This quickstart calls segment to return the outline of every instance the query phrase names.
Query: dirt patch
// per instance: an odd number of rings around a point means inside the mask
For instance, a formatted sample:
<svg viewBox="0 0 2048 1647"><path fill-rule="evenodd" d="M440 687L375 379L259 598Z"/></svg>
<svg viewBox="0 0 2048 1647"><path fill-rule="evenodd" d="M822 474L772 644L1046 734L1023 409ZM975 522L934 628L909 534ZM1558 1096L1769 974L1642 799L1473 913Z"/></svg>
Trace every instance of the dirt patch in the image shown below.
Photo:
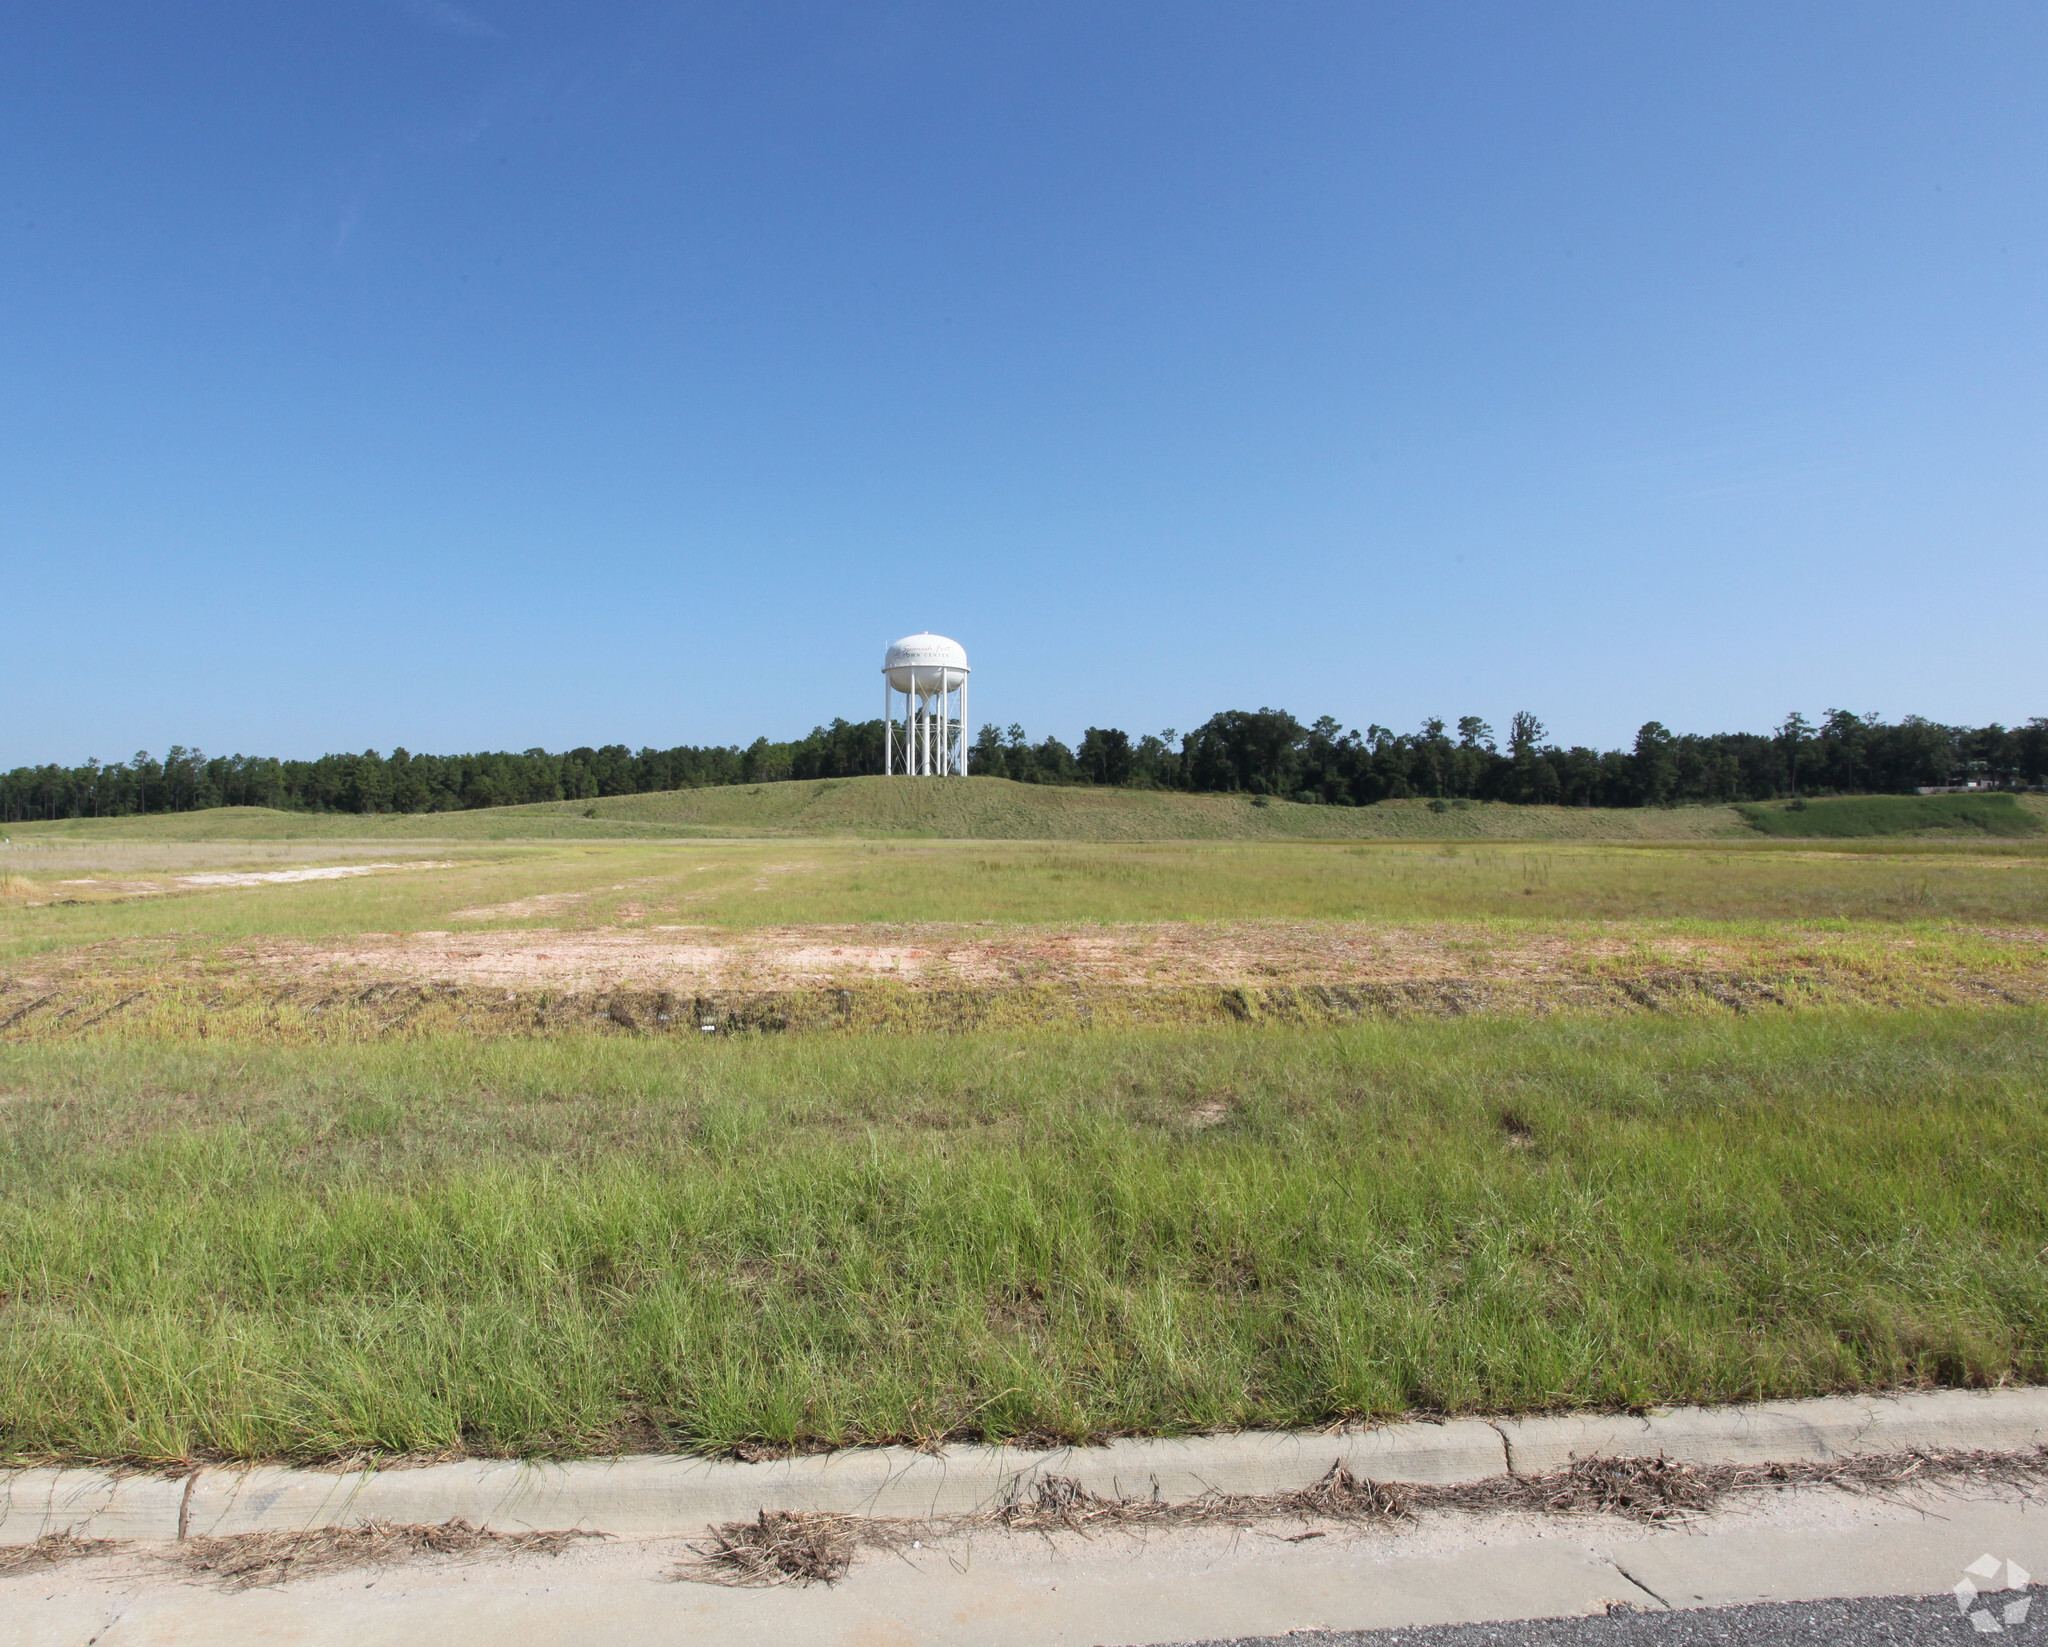
<svg viewBox="0 0 2048 1647"><path fill-rule="evenodd" d="M91 1035L315 1041L433 1035L833 1031L905 1033L1080 1026L1225 1023L1324 1024L1372 1017L1571 1012L1737 1012L1821 1006L1922 1007L2048 1005L2048 932L1869 934L1791 929L1720 937L1617 923L1558 928L1267 922L1044 929L960 925L784 927L733 932L703 927L374 934L334 943L271 939L195 952L173 937L88 945L0 980L0 1039L67 1039Z"/></svg>
<svg viewBox="0 0 2048 1647"><path fill-rule="evenodd" d="M126 897L160 895L172 890L191 891L340 880L399 870L437 870L458 867L449 861L428 861L405 864L386 862L362 865L303 867L273 871L221 871L173 875L166 881L138 881L90 877L59 880L55 885L88 893Z"/></svg>
<svg viewBox="0 0 2048 1647"><path fill-rule="evenodd" d="M785 989L887 978L925 988L1247 986L1349 986L1422 983L1526 984L1652 973L1748 974L1762 967L1798 970L1910 960L1920 947L1914 939L1784 931L1771 937L1718 940L1617 927L1477 932L1470 926L1299 922L1161 923L1085 929L1001 928L957 924L770 927L727 933L704 927L456 934L433 930L324 944L272 941L248 954L258 969L302 977L340 974L502 986ZM2048 932L1997 935L2022 950L2020 973L2048 968Z"/></svg>
<svg viewBox="0 0 2048 1647"><path fill-rule="evenodd" d="M631 986L675 989L725 982L733 951L725 946L608 930L456 933L429 929L409 935L369 938L339 945L307 945L281 941L267 942L247 955L256 970L274 977L400 979L524 989L551 987L584 990Z"/></svg>
<svg viewBox="0 0 2048 1647"><path fill-rule="evenodd" d="M1212 927L1162 923L1097 932L1027 930L995 936L975 927L879 928L868 926L765 928L724 936L697 927L683 940L660 928L630 933L611 930L455 934L433 931L325 945L269 943L252 957L261 968L303 976L346 971L364 975L503 985L777 988L888 977L912 984L1000 987L1028 984L1139 985L1263 982L1325 983L1544 975L1627 953L1627 939L1557 939L1500 943L1477 952L1459 947L1462 934L1410 929L1335 929L1306 924ZM1674 948L1689 958L1701 946L1681 943Z"/></svg>
<svg viewBox="0 0 2048 1647"><path fill-rule="evenodd" d="M429 861L409 864L379 863L364 865L314 867L262 872L213 872L178 876L175 881L182 887L240 887L334 880L403 869L432 870L455 868L455 863L444 861Z"/></svg>

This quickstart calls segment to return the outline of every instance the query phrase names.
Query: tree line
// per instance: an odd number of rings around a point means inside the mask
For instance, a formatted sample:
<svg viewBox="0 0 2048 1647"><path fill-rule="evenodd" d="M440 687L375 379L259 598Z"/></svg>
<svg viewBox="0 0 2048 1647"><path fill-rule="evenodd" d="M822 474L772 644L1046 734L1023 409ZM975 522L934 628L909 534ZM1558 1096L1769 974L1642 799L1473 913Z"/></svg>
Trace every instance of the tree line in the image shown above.
<svg viewBox="0 0 2048 1647"><path fill-rule="evenodd" d="M1897 722L1832 709L1816 724L1795 712L1771 733L1678 734L1651 720L1625 750L1559 746L1532 713L1516 713L1503 739L1482 718L1428 719L1412 734L1372 724L1360 732L1326 716L1305 725L1283 710L1222 711L1185 736L1173 730L1133 737L1121 729L1090 727L1073 747L1050 735L1034 743L1021 726L982 726L970 750L970 771L1030 783L1129 786L1355 806L1402 798L1622 807L1724 802L1834 793L1895 793L1967 781L2020 789L2048 784L2048 717L2017 726L1953 727L1910 715ZM737 784L880 774L883 766L883 723L836 720L795 741L632 750L623 745L441 756L369 751L302 761L238 755L220 757L175 745L160 759L141 751L127 761L16 768L0 777L0 815L10 822L253 806L309 812L436 812Z"/></svg>
<svg viewBox="0 0 2048 1647"><path fill-rule="evenodd" d="M1898 722L1832 709L1817 725L1796 712L1771 733L1676 734L1656 720L1644 724L1628 749L1601 751L1551 742L1541 721L1527 711L1513 715L1504 740L1479 716L1426 720L1417 732L1402 735L1377 724L1347 731L1327 716L1305 726L1282 710L1219 713L1183 739L1171 731L1133 742L1116 729L1089 729L1071 758L1080 781L1148 784L1197 792L1239 792L1330 804L1368 805L1384 799L1419 798L1614 807L1715 803L1834 793L1895 793L1965 782L2036 788L2048 780L2048 718L2035 717L2017 729L1948 727L1911 715ZM1015 727L1004 741L983 732L977 770L1024 777L1034 768L1049 777L1064 750L1027 747Z"/></svg>

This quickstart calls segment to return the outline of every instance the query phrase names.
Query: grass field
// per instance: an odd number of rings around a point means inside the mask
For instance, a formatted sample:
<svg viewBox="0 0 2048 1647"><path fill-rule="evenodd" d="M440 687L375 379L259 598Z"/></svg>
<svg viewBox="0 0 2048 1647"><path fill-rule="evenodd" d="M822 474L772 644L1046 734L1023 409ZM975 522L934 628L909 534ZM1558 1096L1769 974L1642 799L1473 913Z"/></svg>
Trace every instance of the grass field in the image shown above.
<svg viewBox="0 0 2048 1647"><path fill-rule="evenodd" d="M1549 841L1694 841L1770 835L2025 834L2048 828L2048 797L1876 797L1821 801L1794 811L1782 804L1603 809L1403 800L1359 808L1151 791L1041 786L980 777L965 780L860 778L784 782L431 814L374 815L288 813L244 806L181 814L10 825L16 846L95 841L357 843L645 840L840 835L873 838L1025 840L1170 840L1447 839Z"/></svg>
<svg viewBox="0 0 2048 1647"><path fill-rule="evenodd" d="M335 934L457 925L479 929L589 927L676 931L678 922L736 929L807 922L1128 922L1249 918L1376 920L1465 919L1939 920L1994 924L2048 920L2048 842L1888 842L1819 851L1755 840L1712 844L1420 843L909 843L829 841L532 845L437 850L424 857L386 854L381 844L290 861L390 864L374 875L286 884L183 885L184 876L278 872L286 859L241 857L234 848L98 842L12 855L15 910L4 941L33 947L175 933L195 938Z"/></svg>
<svg viewBox="0 0 2048 1647"><path fill-rule="evenodd" d="M186 814L9 826L13 839L280 840L456 840L682 838L811 835L968 839L1251 840L1362 838L1693 839L1750 832L1730 807L1604 810L1452 803L1439 812L1422 801L1394 801L1363 808L1252 801L1249 797L1018 784L1001 778L907 779L898 777L795 781L434 814L362 816L229 808Z"/></svg>
<svg viewBox="0 0 2048 1647"><path fill-rule="evenodd" d="M17 1460L530 1453L680 1446L730 1452L938 1436L1073 1438L1438 1412L1593 1406L2048 1377L2048 841L2036 838L1242 841L200 839L157 828L17 836L0 890L0 1454Z"/></svg>
<svg viewBox="0 0 2048 1647"><path fill-rule="evenodd" d="M1297 1032L704 1042L439 1043L302 1052L110 1046L0 1047L0 1169L11 1233L0 1253L0 1438L15 1457L134 1459L778 1446L959 1436L1073 1438L1371 1416L1720 1399L2047 1376L2048 1039L2037 1011L1595 1022L1455 1022Z"/></svg>
<svg viewBox="0 0 2048 1647"><path fill-rule="evenodd" d="M0 1039L127 1035L311 1041L436 1034L695 1033L697 1025L887 1029L1336 1020L1388 1011L1730 1009L1774 1003L1932 1005L2048 1001L2048 843L1913 843L1824 851L1767 843L966 843L807 840L786 842L565 843L433 848L433 856L330 854L295 869L270 856L237 866L232 845L105 842L39 848L0 927ZM263 880L359 870L345 879Z"/></svg>

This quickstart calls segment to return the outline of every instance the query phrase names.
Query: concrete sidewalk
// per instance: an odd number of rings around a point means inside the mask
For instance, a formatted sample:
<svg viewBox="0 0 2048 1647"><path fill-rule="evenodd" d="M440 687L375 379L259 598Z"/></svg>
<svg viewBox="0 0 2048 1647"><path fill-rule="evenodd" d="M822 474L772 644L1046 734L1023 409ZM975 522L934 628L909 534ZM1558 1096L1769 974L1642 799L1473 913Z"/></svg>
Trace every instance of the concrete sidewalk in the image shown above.
<svg viewBox="0 0 2048 1647"><path fill-rule="evenodd" d="M1768 1600L1945 1593L1986 1553L2048 1575L2048 1504L2013 1488L1967 1496L1923 1490L1886 1500L1813 1487L1754 1493L1690 1527L1653 1529L1607 1517L1441 1513L1389 1527L1275 1523L1152 1533L1042 1536L975 1529L893 1555L870 1554L835 1587L740 1589L674 1579L689 1550L676 1538L581 1543L562 1555L360 1569L242 1593L222 1593L171 1565L177 1544L127 1546L115 1553L0 1578L0 1647L259 1642L295 1647L375 1647L433 1641L443 1647L713 1643L750 1647L799 1642L824 1647L1103 1647L1339 1629L1601 1614L1617 1606L1699 1608ZM1960 1611L1943 1611L1959 1642L1974 1635Z"/></svg>

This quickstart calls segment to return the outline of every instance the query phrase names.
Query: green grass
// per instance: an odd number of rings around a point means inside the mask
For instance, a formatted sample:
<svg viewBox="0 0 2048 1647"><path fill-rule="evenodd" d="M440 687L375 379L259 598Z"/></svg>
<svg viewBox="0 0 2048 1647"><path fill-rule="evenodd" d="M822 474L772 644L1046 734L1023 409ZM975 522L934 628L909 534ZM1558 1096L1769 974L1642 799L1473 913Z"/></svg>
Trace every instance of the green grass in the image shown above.
<svg viewBox="0 0 2048 1647"><path fill-rule="evenodd" d="M2023 805L2020 796L1990 792L1976 795L1843 797L1769 805L1746 805L1736 808L1753 828L1770 835L1831 839L1892 836L1947 832L1964 836L2020 837L2040 834L2044 827L2039 811Z"/></svg>
<svg viewBox="0 0 2048 1647"><path fill-rule="evenodd" d="M1790 835L1893 833L1955 828L1955 813L1936 808L1919 821L1880 829L1804 829L1800 820L1813 816L1772 806L1598 809L1492 803L1389 801L1363 808L1151 791L1027 785L996 778L914 779L875 777L795 781L427 814L308 814L242 807L143 817L11 824L14 842L359 842L372 850L382 843L643 840L820 836L984 840L1164 840L1451 839L1554 841L1702 841L1742 837L1753 828ZM1870 798L1879 809L1959 798L1969 808L2003 800L2041 828L2048 801L2032 797ZM1827 800L1810 804L1822 810L1850 804ZM1992 833L2026 833L2025 824Z"/></svg>
<svg viewBox="0 0 2048 1647"><path fill-rule="evenodd" d="M1154 791L1030 785L975 776L962 780L870 778L808 781L615 798L593 804L600 818L645 826L668 825L735 833L850 834L962 839L1280 840L1305 838L1693 838L1737 833L1737 820L1725 806L1657 811L1452 804L1440 812L1415 799L1359 808L1273 801L1260 805L1247 796L1193 795Z"/></svg>
<svg viewBox="0 0 2048 1647"><path fill-rule="evenodd" d="M400 814L303 813L256 807L226 807L183 813L9 824L4 832L16 847L68 843L305 843L312 846L345 843L378 853L397 843L442 843L483 844L525 841L594 841L692 839L719 832L682 826L628 824L584 817L587 802L543 807L497 807L446 813Z"/></svg>
<svg viewBox="0 0 2048 1647"><path fill-rule="evenodd" d="M1723 815L1632 814L1639 823L1736 835L1677 840L915 839L998 829L986 808L1067 809L1073 831L1143 828L1160 797L877 781L847 797L820 785L632 799L636 818L535 816L642 838L430 841L449 820L301 820L331 831L291 842L256 838L280 816L208 814L21 832L0 868L0 1021L0 1126L0 1457L91 1460L791 1446L947 1436L1084 1438L1389 1414L1592 1406L2048 1377L2048 1013L1899 1004L2039 1000L2048 840L1770 840ZM1448 957L1519 1013L1555 1005L1512 968L1616 985L1636 1016L1539 1015L1212 1027L1223 1011L1175 1016L1172 966L1132 975L1167 1008L1122 1016L1053 970L1041 987L1097 1027L1035 1030L1036 944L1054 927L1086 945L1169 944L1236 957L1247 999L1320 954ZM877 1011L825 1034L705 1036L649 1016L666 945L947 945L984 925L1028 954L971 1012ZM509 927L577 935L496 943L627 957L602 985L427 982L395 1006L328 964L374 933L484 934ZM193 890L178 873L341 861L402 864L358 880ZM1294 808L1167 796L1202 813L1437 820L1425 810ZM776 839L673 839L727 829L719 805L789 832ZM1688 1012L1685 980L1740 976L1713 1011Z"/></svg>
<svg viewBox="0 0 2048 1647"><path fill-rule="evenodd" d="M389 840L641 839L813 835L965 839L1276 840L1311 838L1416 838L1683 839L1742 834L1741 820L1727 806L1662 809L1584 809L1475 803L1434 811L1423 801L1395 801L1361 809L1274 801L1260 807L1247 797L1021 784L998 778L918 779L870 777L734 786L447 813L373 816L288 813L259 808L230 808L173 815L10 826L14 839Z"/></svg>
<svg viewBox="0 0 2048 1647"><path fill-rule="evenodd" d="M1810 850L1759 841L1659 845L1544 843L1039 843L810 841L625 843L449 849L454 869L406 868L354 880L212 889L106 902L65 881L96 875L119 882L141 871L123 865L121 842L21 853L41 905L0 907L0 962L132 938L202 945L276 935L304 939L427 929L560 928L641 931L692 924L732 929L811 923L983 922L1040 924L1232 919L1569 922L1649 921L2048 924L2048 846L2032 843L1895 843L1884 849ZM510 908L534 897L558 898L552 905Z"/></svg>
<svg viewBox="0 0 2048 1647"><path fill-rule="evenodd" d="M1656 1021L1453 1022L1329 1030L662 1044L579 1039L517 1048L452 1042L305 1051L148 1045L0 1048L0 1450L16 1458L172 1460L835 1443L949 1436L1058 1438L1316 1423L1369 1414L1600 1407L2048 1377L2048 1016L2008 1011Z"/></svg>

